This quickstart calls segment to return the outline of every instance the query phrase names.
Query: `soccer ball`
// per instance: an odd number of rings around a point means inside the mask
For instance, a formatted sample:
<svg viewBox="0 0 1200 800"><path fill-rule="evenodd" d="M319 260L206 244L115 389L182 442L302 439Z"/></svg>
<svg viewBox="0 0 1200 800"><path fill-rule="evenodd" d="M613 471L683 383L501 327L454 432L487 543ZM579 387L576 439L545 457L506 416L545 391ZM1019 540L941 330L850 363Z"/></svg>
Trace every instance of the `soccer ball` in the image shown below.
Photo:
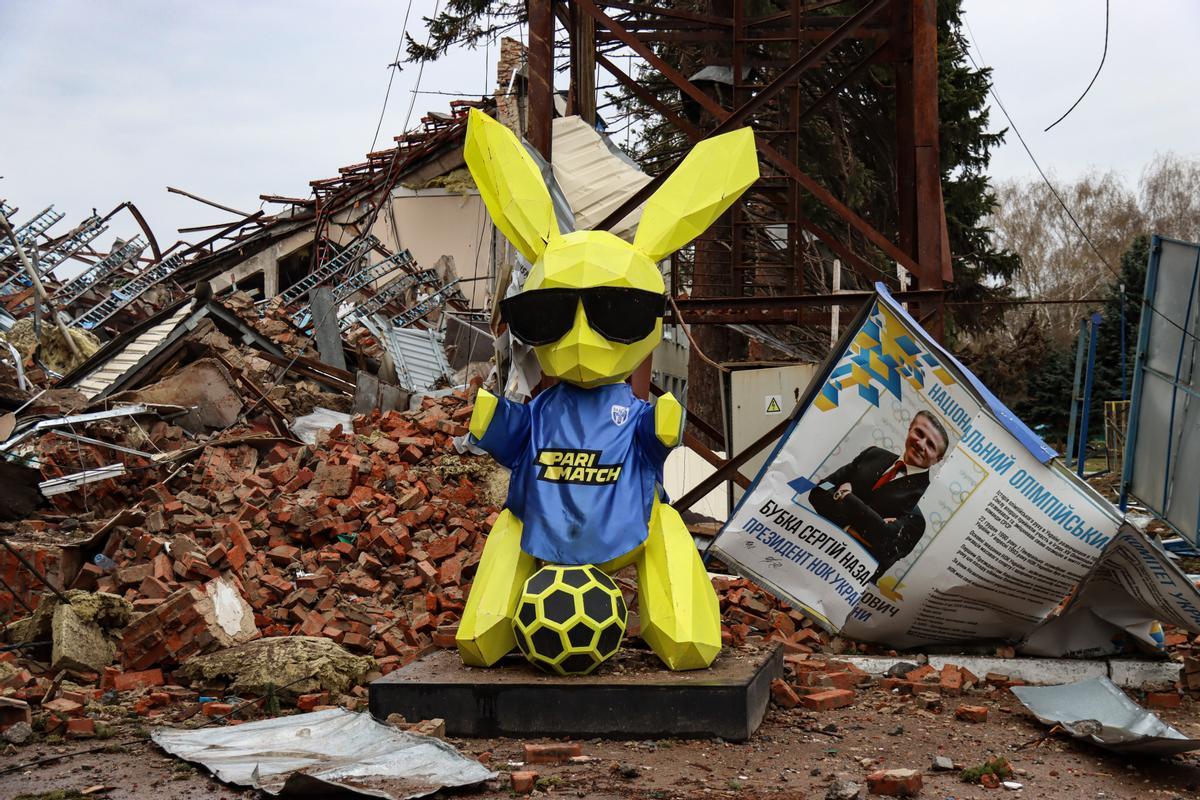
<svg viewBox="0 0 1200 800"><path fill-rule="evenodd" d="M513 625L518 647L530 662L544 670L562 675L582 675L590 673L617 651L626 628L627 609L619 589L610 577L593 565L573 566L546 565L528 579L519 599Z"/></svg>

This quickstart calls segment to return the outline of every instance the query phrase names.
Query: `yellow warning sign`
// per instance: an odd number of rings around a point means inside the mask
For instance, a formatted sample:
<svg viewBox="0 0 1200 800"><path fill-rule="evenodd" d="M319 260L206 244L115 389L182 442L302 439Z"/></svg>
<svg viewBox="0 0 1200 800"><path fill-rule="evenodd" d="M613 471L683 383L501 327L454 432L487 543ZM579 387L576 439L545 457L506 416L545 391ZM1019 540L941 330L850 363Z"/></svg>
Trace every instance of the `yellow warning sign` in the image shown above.
<svg viewBox="0 0 1200 800"><path fill-rule="evenodd" d="M781 395L765 395L765 413L770 414L779 414L783 412Z"/></svg>

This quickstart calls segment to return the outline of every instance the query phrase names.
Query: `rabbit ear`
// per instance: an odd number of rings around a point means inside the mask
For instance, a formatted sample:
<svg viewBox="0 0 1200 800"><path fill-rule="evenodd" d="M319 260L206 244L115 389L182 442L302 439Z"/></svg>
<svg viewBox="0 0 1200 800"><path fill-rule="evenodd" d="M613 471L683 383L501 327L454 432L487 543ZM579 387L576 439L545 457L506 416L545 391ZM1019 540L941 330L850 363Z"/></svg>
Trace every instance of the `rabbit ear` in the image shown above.
<svg viewBox="0 0 1200 800"><path fill-rule="evenodd" d="M758 164L753 131L747 127L699 142L663 184L647 201L635 237L634 246L656 262L690 242L706 230L759 176Z"/></svg>
<svg viewBox="0 0 1200 800"><path fill-rule="evenodd" d="M515 135L508 128L476 109L470 109L464 151L465 160L495 225L530 263L535 262L544 250L550 237L557 234L552 201L539 170Z"/></svg>

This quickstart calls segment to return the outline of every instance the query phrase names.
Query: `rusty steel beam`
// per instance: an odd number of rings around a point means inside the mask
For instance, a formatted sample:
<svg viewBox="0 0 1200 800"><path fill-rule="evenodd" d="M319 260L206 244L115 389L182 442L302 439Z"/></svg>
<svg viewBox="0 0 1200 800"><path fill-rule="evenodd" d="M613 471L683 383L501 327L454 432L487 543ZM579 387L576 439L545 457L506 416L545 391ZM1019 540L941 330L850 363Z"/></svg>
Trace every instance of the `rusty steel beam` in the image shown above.
<svg viewBox="0 0 1200 800"><path fill-rule="evenodd" d="M752 112L787 84L778 78L741 108L731 112L726 110L656 54L639 39L601 11L592 0L575 0L579 8L594 18L597 24L607 29L644 59L683 92L720 121L709 135L715 135L736 127ZM756 137L760 154L803 187L812 195L893 260L898 262L915 275L920 275L922 269L913 258L899 248L761 137ZM853 27L872 16L888 4L889 0L875 0L832 32L824 41L778 76L790 75L793 80L801 71L843 39ZM603 220L597 228L608 229L645 201L670 173L676 164L666 170L623 203Z"/></svg>
<svg viewBox="0 0 1200 800"><path fill-rule="evenodd" d="M597 55L598 63L637 96L657 111L694 141L704 139L704 134L687 120L677 114L665 104L605 57ZM668 169L656 176L598 225L598 229L607 229L640 205L659 188L677 164L672 164ZM814 235L840 257L859 270L869 272L872 268L870 264L851 251L838 239L806 218L798 218L796 223Z"/></svg>
<svg viewBox="0 0 1200 800"><path fill-rule="evenodd" d="M155 262L162 260L162 252L151 228L138 208L131 201L127 201L122 205L128 209L144 233L151 248Z"/></svg>
<svg viewBox="0 0 1200 800"><path fill-rule="evenodd" d="M735 480L734 476L739 474L739 468L784 433L791 424L795 413L794 408L792 413L740 453L724 462L715 472L672 504L677 510L688 509L711 491L727 480Z"/></svg>
<svg viewBox="0 0 1200 800"><path fill-rule="evenodd" d="M686 422L718 443L720 447L724 447L725 438L723 433L704 419L692 409L684 406ZM667 391L652 382L649 391L656 397L662 396ZM675 398L682 403L682 398Z"/></svg>
<svg viewBox="0 0 1200 800"><path fill-rule="evenodd" d="M697 12L675 9L660 5L656 6L618 0L605 0L606 6L633 12L653 14L660 17L702 23L706 25L715 25L728 27L732 24L729 18Z"/></svg>
<svg viewBox="0 0 1200 800"><path fill-rule="evenodd" d="M925 269L919 277L924 289L941 285L941 214L933 214L932 210L941 206L938 116L938 86L936 0L914 0L911 4L913 19L912 23L913 87L915 147L917 227L917 260Z"/></svg>
<svg viewBox="0 0 1200 800"><path fill-rule="evenodd" d="M681 320L669 315L665 322L676 324L755 324L795 324L803 310L827 308L834 305L857 307L877 296L871 291L848 291L835 294L786 295L741 297L710 297L679 299L675 301L682 316ZM944 293L939 290L915 290L891 293L898 302L927 302L940 299Z"/></svg>
<svg viewBox="0 0 1200 800"><path fill-rule="evenodd" d="M720 31L700 29L647 30L631 25L628 32L636 34L643 43L696 43L729 41L728 35ZM802 30L797 35L778 34L755 36L749 36L739 39L739 43L762 44L787 43L800 39L820 42L829 35L825 30ZM851 38L866 40L888 38L885 31L859 29L851 33ZM615 34L601 32L596 41L607 42L621 41Z"/></svg>
<svg viewBox="0 0 1200 800"><path fill-rule="evenodd" d="M555 29L554 0L529 0L528 5L528 123L525 134L526 140L547 162L551 162L552 122L554 113L553 62L554 33Z"/></svg>
<svg viewBox="0 0 1200 800"><path fill-rule="evenodd" d="M819 59L826 55L837 45L847 38L857 25L873 16L888 4L891 0L872 0L856 14L826 36L816 45L791 65L779 73L774 79L740 107L727 115L709 135L714 136L741 126L750 115L762 107L786 87L797 80L802 72L810 68Z"/></svg>
<svg viewBox="0 0 1200 800"><path fill-rule="evenodd" d="M596 90L595 73L596 61L600 54L592 44L595 39L595 22L591 17L579 12L578 8L571 6L569 15L571 66L570 107L588 126L594 126L596 121Z"/></svg>
<svg viewBox="0 0 1200 800"><path fill-rule="evenodd" d="M682 439L682 443L702 457L708 463L716 469L722 468L726 461L706 446L693 434L685 429ZM748 490L753 482L738 470L734 470L731 478L740 488Z"/></svg>
<svg viewBox="0 0 1200 800"><path fill-rule="evenodd" d="M659 98L644 87L607 58L597 52L596 59L597 63L601 66L642 101L657 111L695 142L704 138L704 133L682 117L677 114ZM602 223L599 227L604 228L608 227ZM661 180L655 186L661 185Z"/></svg>
<svg viewBox="0 0 1200 800"><path fill-rule="evenodd" d="M890 41L885 41L879 45L869 54L844 75L842 79L819 97L801 112L796 122L796 128L824 106L830 100L860 78L870 66L887 60L887 56L890 51Z"/></svg>
<svg viewBox="0 0 1200 800"><path fill-rule="evenodd" d="M243 217L249 216L250 212L244 212L222 204L199 196L193 193L167 185L167 192L181 195L210 206Z"/></svg>

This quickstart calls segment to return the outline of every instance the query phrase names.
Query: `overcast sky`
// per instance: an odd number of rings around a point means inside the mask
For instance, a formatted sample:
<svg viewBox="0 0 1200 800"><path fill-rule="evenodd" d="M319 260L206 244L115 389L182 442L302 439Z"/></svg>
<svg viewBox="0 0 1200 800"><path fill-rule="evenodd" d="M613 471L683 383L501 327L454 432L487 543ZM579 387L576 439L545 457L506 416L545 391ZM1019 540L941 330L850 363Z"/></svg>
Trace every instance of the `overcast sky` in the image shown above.
<svg viewBox="0 0 1200 800"><path fill-rule="evenodd" d="M18 220L54 202L74 224L94 206L102 213L126 199L143 209L164 248L177 238L176 227L225 221L229 215L164 191L171 184L249 212L259 208L259 193L308 196L308 180L335 175L338 166L359 161L371 145L408 4L402 0L315 2L304 0L169 2L162 0L0 0L0 196L21 207ZM1090 168L1118 169L1132 182L1155 152L1169 150L1199 156L1200 105L1191 50L1200 27L1200 4L1192 0L1113 0L1108 62L1091 93L1066 121L1047 134L1040 131L1068 107L1088 83L1100 57L1104 27L1104 0L965 0L966 18L984 61L995 69L995 88L1045 168L1067 180ZM463 51L426 69L419 89L461 96L493 90L495 51ZM403 128L419 69L408 64L395 80L378 149ZM1012 134L993 159L994 177L1031 177L1033 168ZM451 95L419 94L411 124L426 110L446 110ZM435 0L414 0L408 29L424 36L420 16L432 13ZM126 217L111 232L130 236L137 230ZM997 109L992 127L1006 124Z"/></svg>

